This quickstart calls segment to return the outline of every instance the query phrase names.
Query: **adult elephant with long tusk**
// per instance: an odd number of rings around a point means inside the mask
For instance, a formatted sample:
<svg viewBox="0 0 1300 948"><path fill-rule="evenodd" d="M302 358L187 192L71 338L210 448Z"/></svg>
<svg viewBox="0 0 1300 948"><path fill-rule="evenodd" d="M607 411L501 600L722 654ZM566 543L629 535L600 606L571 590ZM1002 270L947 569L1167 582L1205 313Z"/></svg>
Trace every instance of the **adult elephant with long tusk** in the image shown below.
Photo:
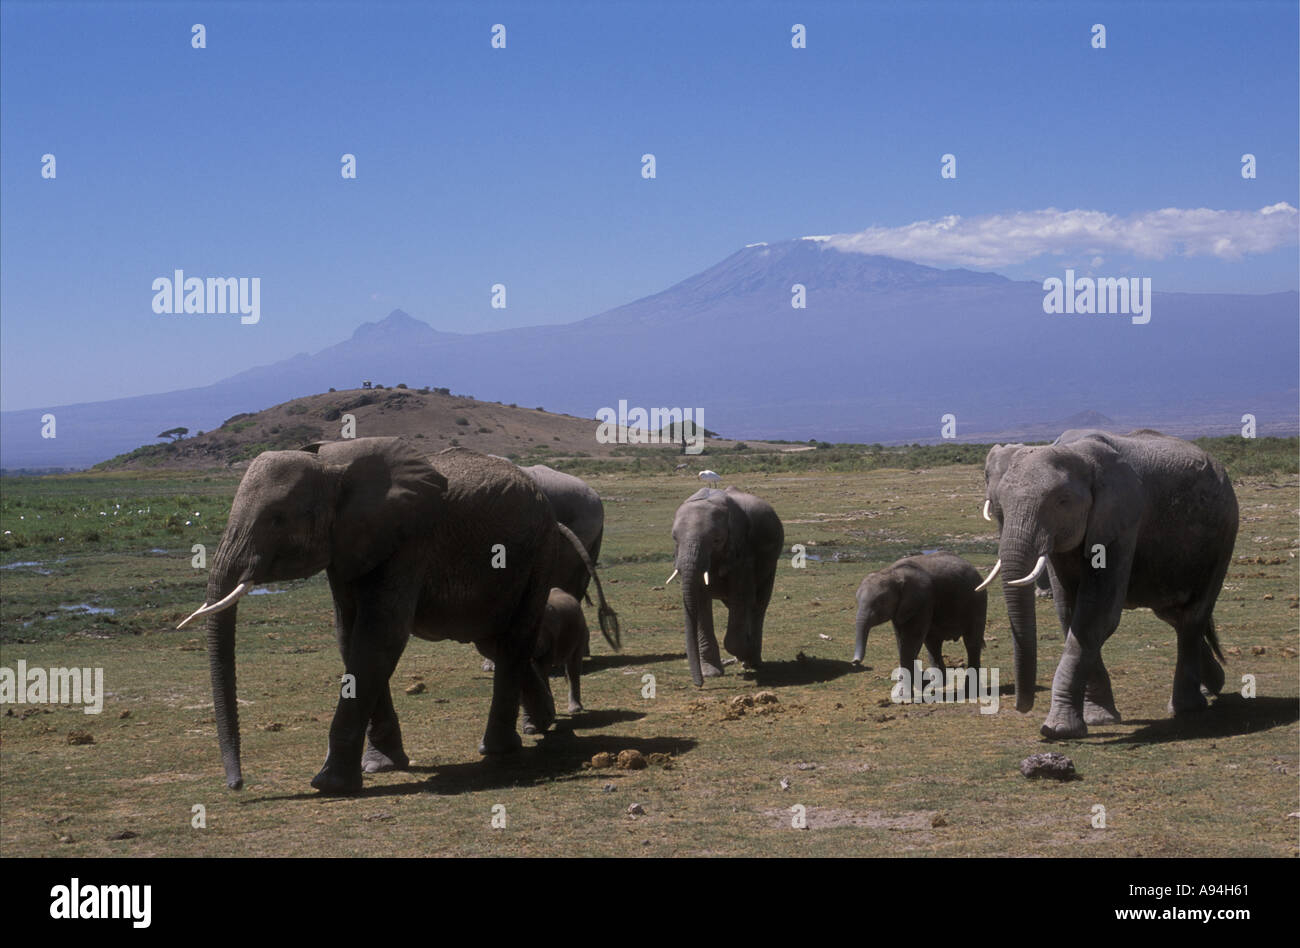
<svg viewBox="0 0 1300 948"><path fill-rule="evenodd" d="M1217 694L1225 681L1212 613L1232 555L1238 524L1238 509L1234 491L1221 465L1194 444L1145 429L1121 436L1094 431L1073 434L1069 441L1016 451L990 500L1000 527L999 559L985 585L1000 573L1014 640L1017 710L1033 708L1037 638L1032 581L1051 565L1057 610L1068 636L1053 682L1051 708L1041 731L1049 738L1082 737L1096 716L1108 720L1114 704L1099 650L1116 628L1123 609L1144 606L1177 630L1178 650L1171 707L1176 714L1206 708L1205 693Z"/></svg>
<svg viewBox="0 0 1300 948"><path fill-rule="evenodd" d="M410 636L471 642L496 663L491 707L480 753L502 753L521 746L516 724L521 699L532 723L542 731L555 719L549 688L532 661L557 558L566 546L582 545L554 519L550 506L533 481L511 463L463 449L450 449L428 459L397 438L367 438L264 453L252 461L237 491L228 524L210 570L206 604L184 621L207 617L208 650L217 728L228 786L242 787L234 644L238 600L256 584L327 573L334 601L335 625L346 676L330 730L328 760L311 785L328 794L359 791L362 773L408 767L388 681Z"/></svg>
<svg viewBox="0 0 1300 948"><path fill-rule="evenodd" d="M724 644L727 650L748 667L756 669L760 666L764 616L772 594L777 564L784 544L783 524L771 506L758 497L730 487L724 490L703 487L677 509L672 530L675 545L673 578L681 575L688 663L694 684L701 687L705 678L724 674L717 640L713 630L712 601L722 599L728 610L728 624Z"/></svg>

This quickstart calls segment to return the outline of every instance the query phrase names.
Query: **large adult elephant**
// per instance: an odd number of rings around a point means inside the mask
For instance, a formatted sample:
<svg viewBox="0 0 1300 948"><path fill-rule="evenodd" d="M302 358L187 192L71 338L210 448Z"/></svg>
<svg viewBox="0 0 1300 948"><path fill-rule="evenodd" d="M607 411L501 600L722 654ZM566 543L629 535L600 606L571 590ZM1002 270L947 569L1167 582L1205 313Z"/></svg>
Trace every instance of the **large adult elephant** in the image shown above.
<svg viewBox="0 0 1300 948"><path fill-rule="evenodd" d="M330 731L328 758L311 785L326 793L359 791L363 766L367 772L408 767L388 681L410 636L471 642L496 663L492 699L480 753L508 752L521 746L516 724L521 699L532 722L544 731L556 716L548 685L531 661L550 588L550 571L561 550L578 542L556 523L549 504L532 480L511 463L455 447L428 459L397 438L367 438L259 454L243 477L209 575L206 604L185 621L206 615L209 660L218 733L228 787L242 787L234 654L237 602L257 584L308 577L326 570L334 602L336 632L346 675Z"/></svg>
<svg viewBox="0 0 1300 948"><path fill-rule="evenodd" d="M751 669L761 664L763 622L772 592L777 565L784 543L783 525L772 507L758 497L730 487L724 490L703 487L677 509L672 530L675 546L673 579L680 572L684 605L686 649L692 680L701 687L704 678L722 676L722 663L713 626L712 601L722 599L728 610L728 624L724 644L727 650Z"/></svg>
<svg viewBox="0 0 1300 948"><path fill-rule="evenodd" d="M1217 695L1225 680L1211 614L1230 562L1238 524L1237 500L1223 467L1195 445L1147 429L1123 435L1084 431L1072 440L1016 452L990 501L1000 527L999 558L993 573L1001 571L1015 649L1017 710L1031 710L1036 672L1036 627L1031 583L1051 564L1057 612L1067 633L1065 649L1053 681L1051 707L1041 732L1052 739L1085 736L1090 713L1104 714L1111 687L1100 658L1101 646L1117 627L1123 609L1145 606L1176 629L1178 649L1171 706L1175 714L1206 708L1203 691Z"/></svg>

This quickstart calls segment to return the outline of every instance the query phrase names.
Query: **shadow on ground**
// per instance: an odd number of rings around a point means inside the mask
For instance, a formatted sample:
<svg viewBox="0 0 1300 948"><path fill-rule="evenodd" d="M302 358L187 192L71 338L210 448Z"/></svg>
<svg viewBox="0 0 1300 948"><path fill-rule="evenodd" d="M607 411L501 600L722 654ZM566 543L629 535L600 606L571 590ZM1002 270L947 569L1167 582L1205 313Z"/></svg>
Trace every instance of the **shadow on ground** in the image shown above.
<svg viewBox="0 0 1300 948"><path fill-rule="evenodd" d="M456 763L412 766L407 774L429 774L428 779L413 779L402 783L370 784L371 775L363 777L368 782L354 798L376 798L422 794L453 795L510 787L529 786L552 781L600 779L606 782L626 776L632 772L615 769L584 769L582 765L601 751L617 755L621 750L636 749L645 757L655 752L677 757L694 749L698 743L694 738L605 735L580 736L568 730L558 730L549 733L534 745L524 747L519 753ZM241 805L288 801L332 800L337 798L311 791L306 793L260 797L241 801Z"/></svg>
<svg viewBox="0 0 1300 948"><path fill-rule="evenodd" d="M1098 744L1147 744L1232 737L1294 724L1300 720L1300 703L1293 698L1269 697L1244 698L1238 693L1219 696L1206 711L1181 716L1156 719L1137 719L1123 723L1139 726L1135 732Z"/></svg>
<svg viewBox="0 0 1300 948"><path fill-rule="evenodd" d="M686 658L685 651L673 653L662 653L646 655L635 655L626 653L593 655L584 661L584 673L599 671L608 669L647 664L659 663L676 659L685 662Z"/></svg>

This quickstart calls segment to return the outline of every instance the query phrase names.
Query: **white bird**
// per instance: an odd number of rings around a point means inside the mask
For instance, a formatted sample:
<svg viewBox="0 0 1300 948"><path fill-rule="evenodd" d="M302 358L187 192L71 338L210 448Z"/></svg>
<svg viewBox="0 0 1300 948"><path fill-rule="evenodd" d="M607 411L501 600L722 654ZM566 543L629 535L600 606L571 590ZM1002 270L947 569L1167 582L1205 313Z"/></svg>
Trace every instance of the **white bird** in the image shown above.
<svg viewBox="0 0 1300 948"><path fill-rule="evenodd" d="M705 470L700 472L698 476L702 480L716 482L722 479L720 475L711 470Z"/></svg>

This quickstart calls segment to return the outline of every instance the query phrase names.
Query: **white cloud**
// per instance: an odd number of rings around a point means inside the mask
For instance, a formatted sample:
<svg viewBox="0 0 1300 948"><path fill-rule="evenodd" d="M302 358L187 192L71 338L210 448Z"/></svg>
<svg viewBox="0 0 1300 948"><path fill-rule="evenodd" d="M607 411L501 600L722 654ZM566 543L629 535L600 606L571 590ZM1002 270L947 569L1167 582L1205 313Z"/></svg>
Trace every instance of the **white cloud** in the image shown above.
<svg viewBox="0 0 1300 948"><path fill-rule="evenodd" d="M1045 254L1057 255L1126 252L1145 259L1163 259L1171 255L1208 256L1234 260L1248 254L1265 253L1297 241L1298 211L1283 201L1256 211L1168 208L1121 217L1098 211L1048 209L964 218L956 215L894 227L872 227L858 233L808 237L843 251L885 255L930 264L985 267L1022 263Z"/></svg>

